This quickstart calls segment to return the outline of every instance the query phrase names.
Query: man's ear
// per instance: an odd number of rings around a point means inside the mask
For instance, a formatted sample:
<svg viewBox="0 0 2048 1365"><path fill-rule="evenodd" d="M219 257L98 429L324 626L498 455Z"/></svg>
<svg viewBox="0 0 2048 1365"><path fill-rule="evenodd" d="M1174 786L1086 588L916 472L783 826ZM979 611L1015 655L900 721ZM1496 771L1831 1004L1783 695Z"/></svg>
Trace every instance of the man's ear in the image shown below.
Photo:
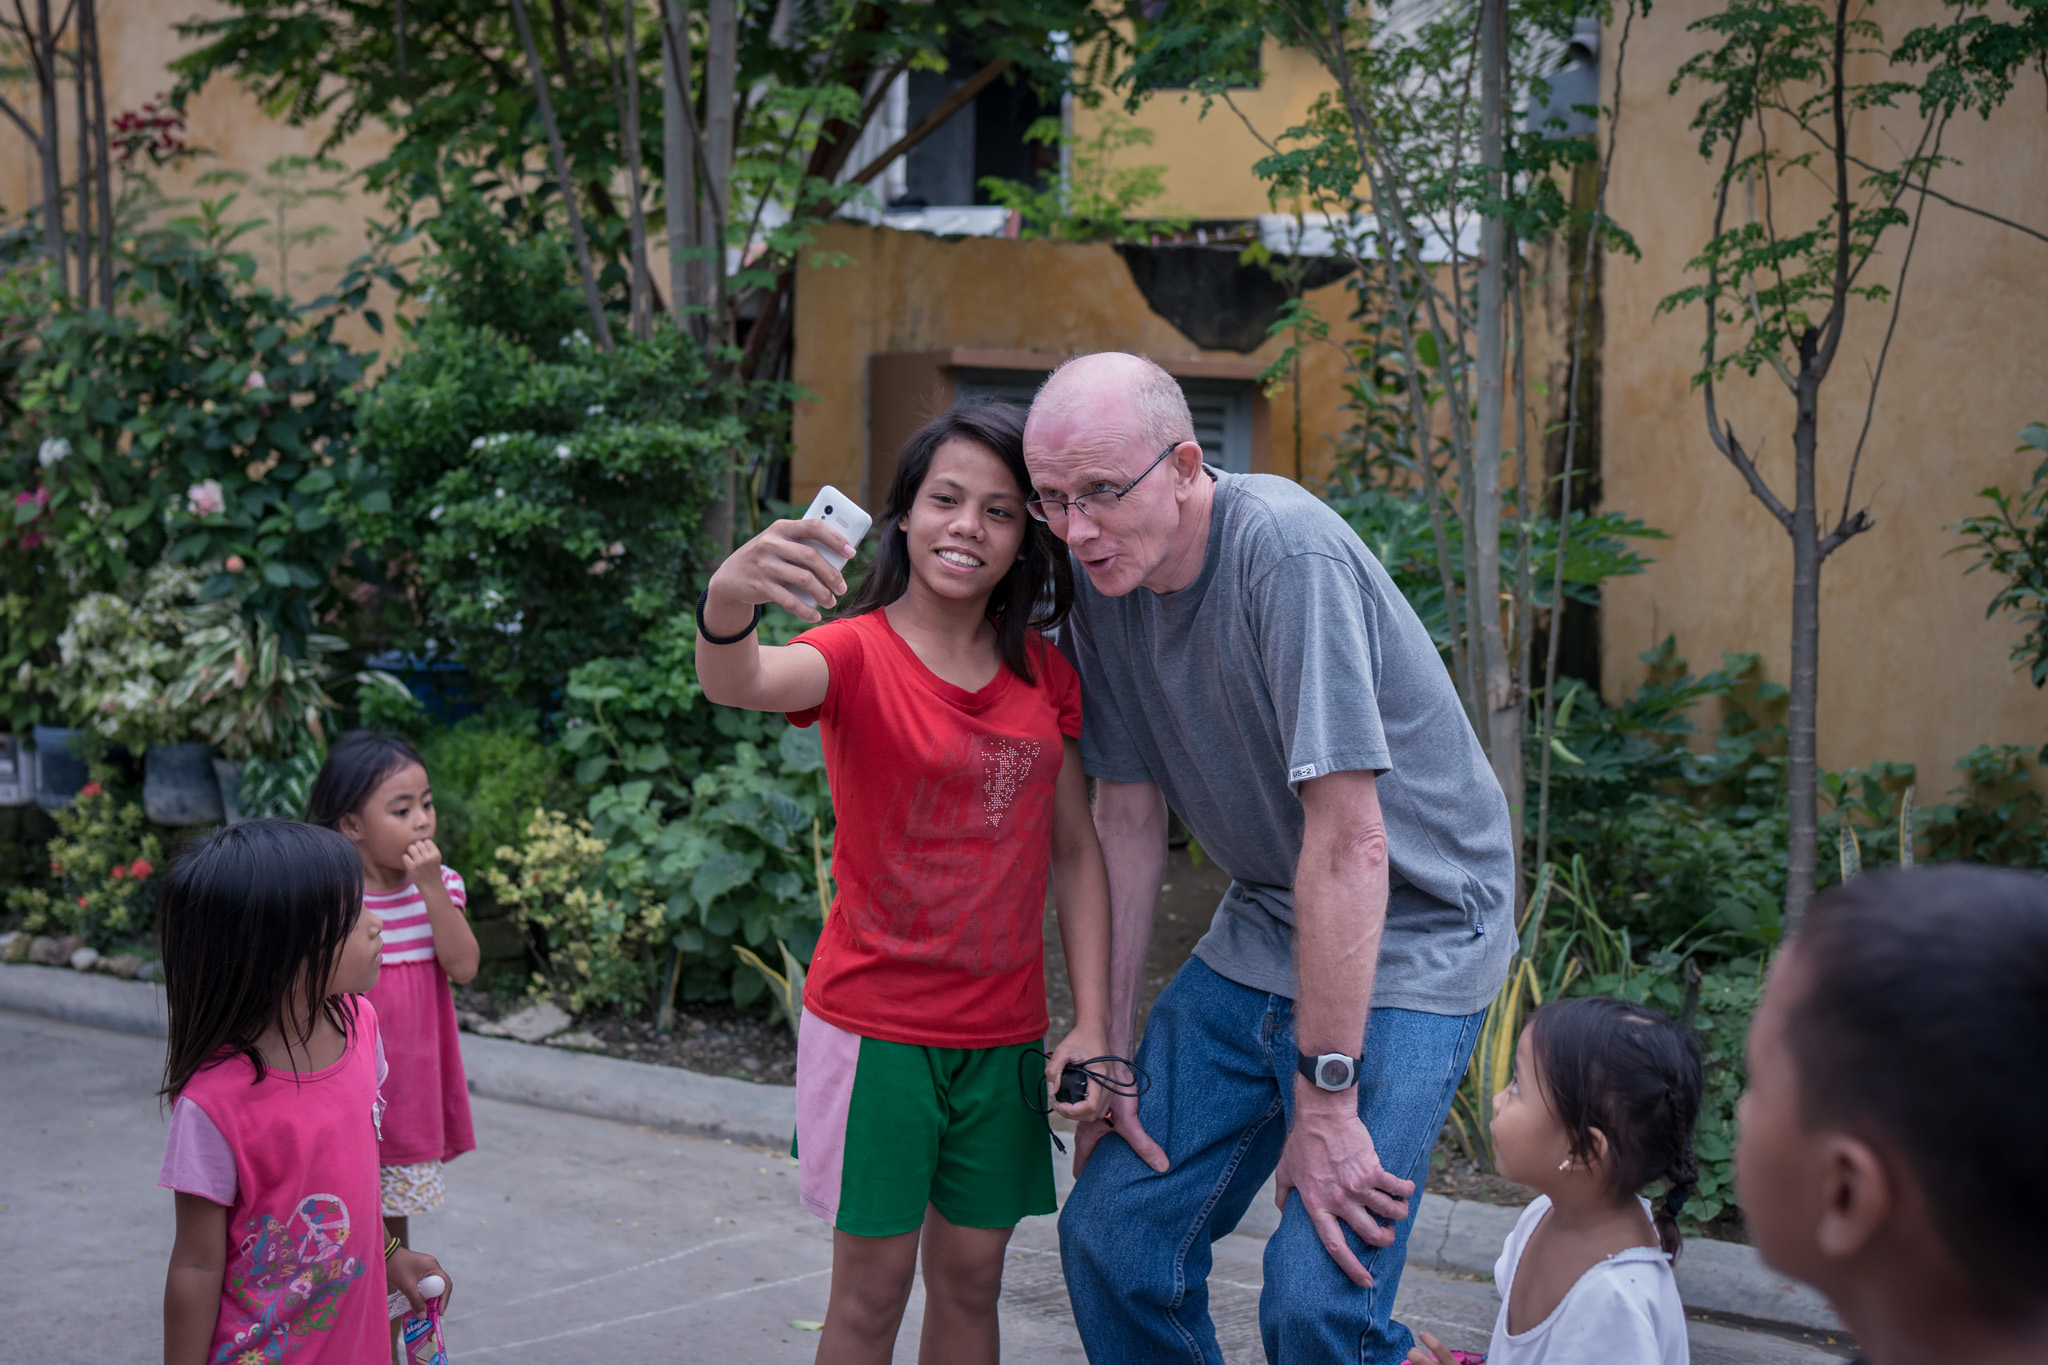
<svg viewBox="0 0 2048 1365"><path fill-rule="evenodd" d="M1832 1133L1823 1137L1820 1167L1822 1186L1814 1244L1829 1259L1847 1260L1863 1252L1892 1222L1898 1210L1899 1192L1885 1163L1868 1143L1846 1134Z"/></svg>

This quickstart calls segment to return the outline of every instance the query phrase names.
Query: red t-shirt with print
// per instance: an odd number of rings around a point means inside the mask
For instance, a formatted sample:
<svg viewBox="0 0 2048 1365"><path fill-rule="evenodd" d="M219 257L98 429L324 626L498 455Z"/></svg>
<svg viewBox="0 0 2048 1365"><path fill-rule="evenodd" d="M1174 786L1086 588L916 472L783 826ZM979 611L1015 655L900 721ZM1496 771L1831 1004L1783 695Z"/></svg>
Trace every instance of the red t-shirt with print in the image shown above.
<svg viewBox="0 0 2048 1365"><path fill-rule="evenodd" d="M805 1008L831 1024L866 1037L918 1045L983 1048L1039 1040L1048 1026L1043 970L1043 923L1055 798L1065 739L1081 733L1079 680L1065 657L1040 636L1030 636L1027 653L1038 682L1028 684L1006 667L976 692L936 677L878 610L818 626L796 638L825 656L831 673L822 705L788 716L799 727L822 721L821 737L837 825L831 866L838 893L806 977Z"/></svg>

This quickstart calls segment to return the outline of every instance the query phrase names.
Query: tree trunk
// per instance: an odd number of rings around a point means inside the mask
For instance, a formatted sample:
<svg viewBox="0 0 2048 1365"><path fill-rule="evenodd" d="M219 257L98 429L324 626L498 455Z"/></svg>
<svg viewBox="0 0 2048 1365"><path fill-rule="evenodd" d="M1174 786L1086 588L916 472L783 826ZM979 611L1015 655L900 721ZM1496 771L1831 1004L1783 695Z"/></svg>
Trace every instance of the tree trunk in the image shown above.
<svg viewBox="0 0 2048 1365"><path fill-rule="evenodd" d="M113 240L114 203L111 188L109 149L103 85L103 72L97 23L96 0L79 0L80 41L91 85L92 123L95 148L95 182L98 199L97 227L98 231L97 256L100 306L111 311L114 305Z"/></svg>
<svg viewBox="0 0 2048 1365"><path fill-rule="evenodd" d="M61 294L68 286L61 175L59 106L56 85L56 34L51 30L50 0L37 0L37 32L30 38L37 77L41 121L40 146L45 252L55 285Z"/></svg>
<svg viewBox="0 0 2048 1365"><path fill-rule="evenodd" d="M547 80L534 41L523 0L512 0L513 14L527 60L550 153L551 164L568 221L596 343L607 353L615 348L604 310L574 185L570 177L566 155L547 91Z"/></svg>
<svg viewBox="0 0 2048 1365"><path fill-rule="evenodd" d="M704 264L711 283L717 334L730 342L732 323L726 303L725 252L729 244L719 226L730 222L730 180L733 160L737 59L737 13L735 0L709 0L707 11L707 52L705 78L705 146L706 212L700 239L712 248ZM706 513L706 535L714 556L720 556L731 547L734 526L737 474L727 473L722 491Z"/></svg>
<svg viewBox="0 0 2048 1365"><path fill-rule="evenodd" d="M1523 800L1521 785L1521 708L1507 654L1500 595L1501 444L1504 424L1505 354L1504 301L1507 243L1506 223L1495 208L1482 219L1479 272L1476 284L1476 405L1472 463L1473 501L1472 537L1478 574L1468 598L1467 620L1480 661L1481 694L1474 709L1487 716L1484 737L1494 772L1505 792L1519 841ZM1501 187L1505 92L1506 0L1482 0L1479 13L1481 77L1480 161L1483 196L1497 204Z"/></svg>
<svg viewBox="0 0 2048 1365"><path fill-rule="evenodd" d="M89 112L89 82L85 68L82 34L73 59L74 111L76 124L75 193L74 215L77 237L77 294L81 305L90 308L93 294L94 220L92 128Z"/></svg>
<svg viewBox="0 0 2048 1365"><path fill-rule="evenodd" d="M652 281L649 268L640 131L640 110L636 32L634 13L637 0L621 0L623 18L624 70L623 144L628 167L631 198L629 217L631 265L630 277L631 325L635 338L645 341L652 336Z"/></svg>
<svg viewBox="0 0 2048 1365"><path fill-rule="evenodd" d="M687 7L683 0L663 0L663 112L664 152L663 171L671 301L677 326L686 326L701 343L704 317L693 309L701 308L705 295L697 286L702 270L690 254L697 244L695 164L691 132L691 54Z"/></svg>
<svg viewBox="0 0 2048 1365"><path fill-rule="evenodd" d="M1793 552L1791 662L1789 684L1788 749L1789 849L1783 931L1792 934L1813 894L1817 869L1817 724L1820 557L1815 469L1817 441L1817 404L1820 376L1811 369L1813 334L1801 346L1803 364L1796 391L1797 412L1794 439L1796 493L1791 530Z"/></svg>

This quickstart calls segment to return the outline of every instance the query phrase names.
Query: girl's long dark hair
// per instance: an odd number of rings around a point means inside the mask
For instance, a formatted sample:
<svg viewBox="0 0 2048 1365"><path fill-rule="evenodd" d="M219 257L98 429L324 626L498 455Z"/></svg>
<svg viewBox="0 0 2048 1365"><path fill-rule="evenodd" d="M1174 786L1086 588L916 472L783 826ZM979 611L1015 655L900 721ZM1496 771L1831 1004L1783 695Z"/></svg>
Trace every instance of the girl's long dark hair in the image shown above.
<svg viewBox="0 0 2048 1365"><path fill-rule="evenodd" d="M899 524L909 512L941 445L958 438L982 446L1002 460L1017 482L1020 498L1030 498L1031 480L1024 461L1022 443L1026 412L1012 403L986 402L952 410L932 419L909 438L901 452L892 486L874 522L881 532L875 561L844 611L850 617L889 606L907 590L910 574L907 534ZM1025 682L1036 683L1026 644L1030 631L1050 631L1065 618L1073 599L1072 569L1064 543L1045 524L1019 510L1026 526L1022 561L1013 565L991 592L987 613L998 634L999 649L1005 665Z"/></svg>
<svg viewBox="0 0 2048 1365"><path fill-rule="evenodd" d="M357 1016L352 999L339 995L302 1003L300 993L309 982L316 992L330 979L362 907L362 866L355 846L333 830L291 821L261 818L225 828L181 856L164 879L159 894L159 937L170 1030L161 1095L174 1098L199 1070L231 1053L248 1057L260 1082L267 1070L255 1043L273 1025L282 1031L288 1051L309 1041L318 1013L348 1034Z"/></svg>
<svg viewBox="0 0 2048 1365"><path fill-rule="evenodd" d="M1676 1257L1683 1244L1675 1219L1698 1185L1699 1172L1692 1144L1703 1092L1703 1067L1697 1042L1657 1009L1609 997L1578 997L1545 1005L1530 1016L1531 1043L1546 1092L1568 1135L1572 1160L1589 1163L1597 1155L1592 1135L1596 1129L1606 1137L1608 1175L1615 1194L1632 1194L1661 1179L1668 1189L1652 1209L1660 1244L1667 1256Z"/></svg>
<svg viewBox="0 0 2048 1365"><path fill-rule="evenodd" d="M410 764L425 766L417 753L401 739L374 731L356 730L344 734L334 745L315 779L308 799L308 818L311 823L338 831L342 817L359 812L379 784L393 773Z"/></svg>

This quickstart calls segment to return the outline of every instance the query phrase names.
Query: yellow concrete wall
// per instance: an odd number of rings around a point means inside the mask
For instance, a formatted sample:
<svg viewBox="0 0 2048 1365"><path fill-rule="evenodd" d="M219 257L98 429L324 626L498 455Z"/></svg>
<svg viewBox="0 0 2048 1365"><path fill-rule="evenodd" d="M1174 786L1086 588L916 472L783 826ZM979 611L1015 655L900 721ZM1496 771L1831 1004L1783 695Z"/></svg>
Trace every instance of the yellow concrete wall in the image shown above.
<svg viewBox="0 0 2048 1365"><path fill-rule="evenodd" d="M253 97L222 76L188 102L188 145L208 152L169 169L151 172L161 190L174 200L224 197L233 187L199 188L196 183L207 171L229 168L260 178L264 167L281 156L315 154L326 129L295 128L264 113ZM103 83L108 120L168 91L173 83L168 64L192 45L177 37L176 23L222 10L203 0L100 0ZM344 201L317 201L298 211L294 226L319 221L334 228L333 235L290 252L288 292L298 299L316 298L367 245L366 220L382 216L380 201L349 184ZM40 199L39 166L31 146L10 121L0 121L0 208L14 215ZM332 155L353 169L381 155L388 136L372 127ZM273 288L280 287L277 251L262 234L251 234L239 243L259 261L258 279ZM381 339L355 316L338 328L336 335L353 346L390 352L393 328ZM64 165L69 180L76 132L71 87L61 86ZM271 211L247 186L242 188L230 219L269 218ZM34 122L37 98L32 83L14 82L7 87L8 98ZM342 178L314 175L299 182L302 187L322 186ZM390 299L380 293L378 301L388 318Z"/></svg>
<svg viewBox="0 0 2048 1365"><path fill-rule="evenodd" d="M2038 456L2014 454L2019 427L2048 417L2048 245L1977 217L1930 203L1856 487L1877 525L1828 559L1821 575L1820 761L1835 769L1888 757L1918 764L1922 799L1940 799L1956 757L1983 741L2039 744L2048 737L2048 699L2013 671L2006 652L2020 630L2010 618L1984 620L1991 581L1965 574L1950 524L1980 509L1979 488L2024 483ZM1605 265L1604 462L1606 501L1674 534L1646 576L1609 585L1603 616L1603 689L1611 698L1638 684L1644 671L1635 656L1671 632L1696 667L1713 665L1726 650L1760 651L1773 679L1787 676L1791 558L1788 538L1708 440L1699 393L1690 387L1705 327L1698 309L1656 317L1658 300L1695 280L1683 266L1709 239L1714 175L1686 129L1701 100L1696 88L1666 93L1679 64L1701 45L1686 25L1711 9L1713 0L1670 0L1637 20L1628 59L1610 209L1641 245L1641 262L1610 256ZM1952 122L1941 151L1962 163L1937 172L1933 188L2039 229L2048 229L2048 122L2040 73L2024 70L2007 103L1987 122L1970 115ZM1887 317L1882 305L1857 304L1820 408L1820 506L1837 510ZM1791 501L1791 400L1767 370L1762 380L1731 379L1721 406L1785 500ZM1891 135L1908 142L1909 111L1858 118L1851 141L1871 160L1894 156ZM1907 0L1879 15L1890 38L1947 15L1933 0ZM1818 217L1826 205L1793 175L1779 181L1780 194L1804 195L1788 221ZM1906 235L1894 230L1870 278L1895 282Z"/></svg>
<svg viewBox="0 0 2048 1365"><path fill-rule="evenodd" d="M1117 153L1113 165L1163 165L1165 193L1153 209L1205 219L1241 219L1272 211L1264 185L1251 169L1268 152L1259 139L1276 140L1288 128L1302 122L1315 98L1331 86L1326 73L1312 56L1267 39L1261 53L1263 80L1258 88L1232 91L1229 105L1219 99L1204 116L1201 97L1171 90L1148 95L1134 117L1125 115L1120 101L1107 101L1100 109L1076 108L1072 122L1078 145L1098 135L1106 117L1130 117L1130 121L1154 133L1150 147L1132 147Z"/></svg>
<svg viewBox="0 0 2048 1365"><path fill-rule="evenodd" d="M1149 308L1114 249L1106 245L979 238L944 238L836 222L820 229L816 245L806 251L796 289L794 379L814 396L795 407L792 496L801 503L824 483L858 488L868 443L867 376L870 355L968 347L1063 353L1116 349L1145 353L1161 360L1212 357L1266 363L1283 348L1275 339L1250 356L1203 351ZM1302 474L1327 477L1335 434L1343 430L1342 358L1333 345L1312 347L1303 361ZM1295 474L1296 429L1292 394L1284 389L1272 398L1268 472ZM1309 295L1326 316L1340 321L1348 312L1341 282Z"/></svg>

